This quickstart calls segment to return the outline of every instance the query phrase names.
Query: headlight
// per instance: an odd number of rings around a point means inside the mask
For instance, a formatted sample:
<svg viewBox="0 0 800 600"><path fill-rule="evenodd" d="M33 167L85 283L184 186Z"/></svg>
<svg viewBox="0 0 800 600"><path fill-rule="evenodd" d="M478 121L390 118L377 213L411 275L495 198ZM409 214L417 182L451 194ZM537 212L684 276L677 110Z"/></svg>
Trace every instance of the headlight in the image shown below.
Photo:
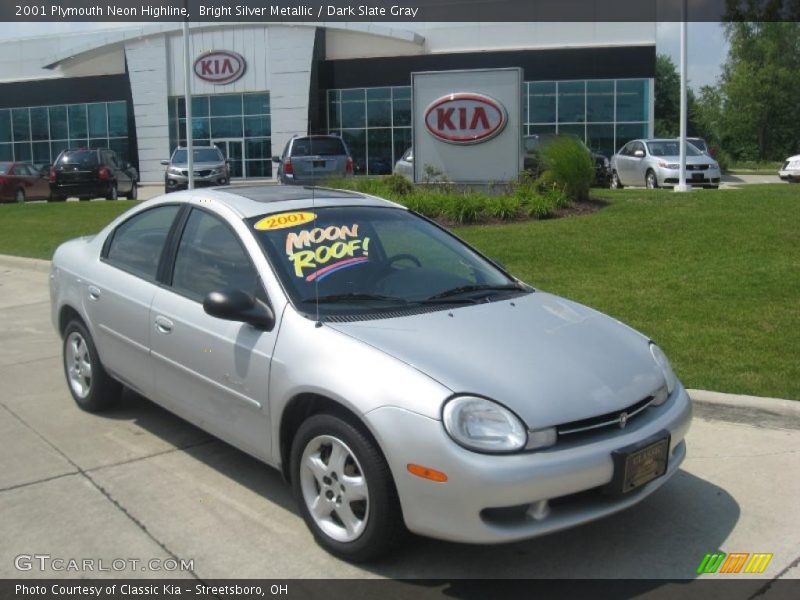
<svg viewBox="0 0 800 600"><path fill-rule="evenodd" d="M679 164L669 163L663 161L659 161L658 164L660 167L672 170L677 170L681 167L680 166Z"/></svg>
<svg viewBox="0 0 800 600"><path fill-rule="evenodd" d="M526 446L527 438L526 428L520 419L509 410L488 399L470 396L460 396L449 400L445 405L443 411L443 422L446 431L457 443L471 450L493 453L502 453L520 450Z"/></svg>
<svg viewBox="0 0 800 600"><path fill-rule="evenodd" d="M674 372L668 359L662 350L655 344L651 342L650 349L652 356L664 375L666 386L666 394L662 394L657 393L653 404L661 404L669 397L677 386L678 380Z"/></svg>
<svg viewBox="0 0 800 600"><path fill-rule="evenodd" d="M181 169L177 167L169 167L167 171L169 174L180 175L182 174Z"/></svg>

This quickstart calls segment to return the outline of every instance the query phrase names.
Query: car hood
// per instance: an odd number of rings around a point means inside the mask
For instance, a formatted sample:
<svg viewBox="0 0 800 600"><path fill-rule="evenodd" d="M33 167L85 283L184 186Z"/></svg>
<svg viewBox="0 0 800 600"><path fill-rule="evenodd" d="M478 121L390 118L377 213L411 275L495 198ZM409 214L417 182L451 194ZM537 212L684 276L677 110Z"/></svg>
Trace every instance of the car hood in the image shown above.
<svg viewBox="0 0 800 600"><path fill-rule="evenodd" d="M193 170L200 170L218 168L222 168L225 166L224 163L216 162L194 162L193 165ZM181 164L177 163L174 163L169 166L174 167L181 169L187 169L188 165L185 163Z"/></svg>
<svg viewBox="0 0 800 600"><path fill-rule="evenodd" d="M532 430L620 410L648 396L664 384L664 376L649 353L648 339L622 323L584 306L546 293L536 292L516 298L405 317L345 323L330 323L331 327L378 349L418 369L456 393L476 394L496 400L516 412Z"/></svg>
<svg viewBox="0 0 800 600"><path fill-rule="evenodd" d="M706 154L701 156L686 156L686 163L694 165L699 164L711 164L717 161L707 155ZM676 155L674 156L651 156L650 158L654 160L667 162L668 163L680 163L680 157Z"/></svg>

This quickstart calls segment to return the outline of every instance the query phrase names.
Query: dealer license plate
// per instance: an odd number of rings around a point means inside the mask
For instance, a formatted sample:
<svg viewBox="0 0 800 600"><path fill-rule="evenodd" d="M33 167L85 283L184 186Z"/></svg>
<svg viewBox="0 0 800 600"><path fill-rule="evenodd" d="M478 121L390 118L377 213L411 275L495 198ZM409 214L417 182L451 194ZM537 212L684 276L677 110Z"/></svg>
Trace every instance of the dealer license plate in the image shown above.
<svg viewBox="0 0 800 600"><path fill-rule="evenodd" d="M632 448L626 448L613 453L615 471L613 480L605 489L606 493L617 494L627 493L666 474L669 453L670 439L668 435L643 446Z"/></svg>

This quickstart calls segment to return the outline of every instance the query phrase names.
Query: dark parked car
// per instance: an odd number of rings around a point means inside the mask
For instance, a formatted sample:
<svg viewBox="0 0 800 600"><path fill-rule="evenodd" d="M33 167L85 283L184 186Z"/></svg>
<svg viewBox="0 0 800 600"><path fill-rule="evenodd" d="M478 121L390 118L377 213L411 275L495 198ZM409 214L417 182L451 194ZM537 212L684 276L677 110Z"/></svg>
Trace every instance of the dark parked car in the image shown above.
<svg viewBox="0 0 800 600"><path fill-rule="evenodd" d="M27 200L36 200L47 199L49 195L48 168L40 169L29 163L13 162L0 162L0 202L10 202L15 201L21 203Z"/></svg>
<svg viewBox="0 0 800 600"><path fill-rule="evenodd" d="M354 169L354 162L346 145L340 137L332 135L313 135L294 137L288 141L281 156L273 156L272 160L279 164L277 177L282 184L311 184L319 182L331 177L341 177L353 175Z"/></svg>
<svg viewBox="0 0 800 600"><path fill-rule="evenodd" d="M49 172L50 190L49 201L64 201L68 197L77 197L83 200L98 197L104 197L109 200L115 200L124 195L127 199L136 199L138 174L134 167L121 159L111 149L65 149L58 157Z"/></svg>
<svg viewBox="0 0 800 600"><path fill-rule="evenodd" d="M559 137L570 137L578 141L591 155L595 168L593 185L601 187L606 187L610 186L611 176L610 163L607 157L589 149L579 137L567 134L559 134L546 133L524 136L525 155L524 160L524 169L531 172L534 176L538 176L541 170L541 160L540 151L549 142Z"/></svg>

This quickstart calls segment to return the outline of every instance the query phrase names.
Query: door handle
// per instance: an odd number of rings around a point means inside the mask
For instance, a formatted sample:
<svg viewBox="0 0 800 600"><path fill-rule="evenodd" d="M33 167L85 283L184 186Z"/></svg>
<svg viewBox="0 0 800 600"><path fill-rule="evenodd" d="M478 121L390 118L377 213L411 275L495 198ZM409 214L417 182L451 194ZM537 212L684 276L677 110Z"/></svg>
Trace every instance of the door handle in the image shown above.
<svg viewBox="0 0 800 600"><path fill-rule="evenodd" d="M101 294L101 290L95 286L91 285L88 288L88 295L90 300L96 301L100 298Z"/></svg>
<svg viewBox="0 0 800 600"><path fill-rule="evenodd" d="M172 321L162 316L156 316L155 321L156 329L163 334L170 334L174 325Z"/></svg>

